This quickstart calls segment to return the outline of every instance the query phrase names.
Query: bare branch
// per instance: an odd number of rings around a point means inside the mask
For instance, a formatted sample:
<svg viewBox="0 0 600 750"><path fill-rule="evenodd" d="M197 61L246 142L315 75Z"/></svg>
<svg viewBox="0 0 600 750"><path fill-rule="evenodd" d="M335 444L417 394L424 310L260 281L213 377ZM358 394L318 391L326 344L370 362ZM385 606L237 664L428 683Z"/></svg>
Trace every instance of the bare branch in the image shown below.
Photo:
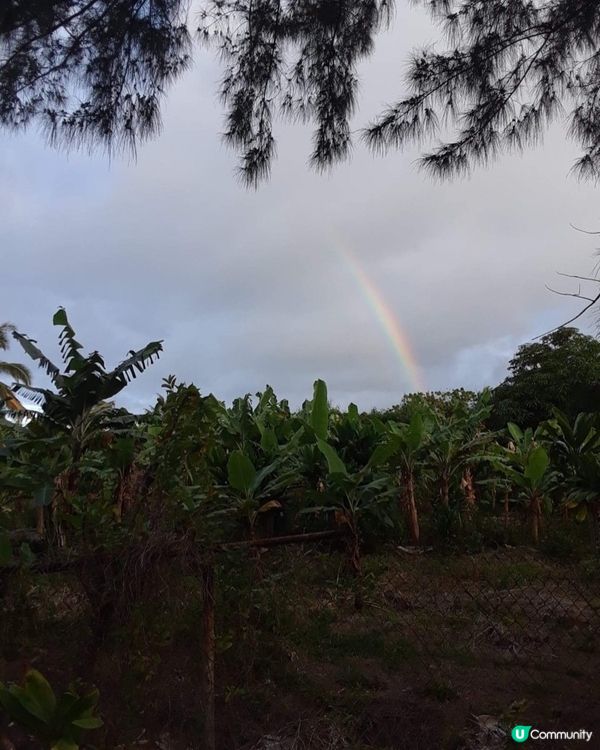
<svg viewBox="0 0 600 750"><path fill-rule="evenodd" d="M585 305L583 309L569 320L554 328L534 338L536 339L540 339L549 334L559 330L568 326L579 319L596 304L600 301L600 293L586 305Z"/></svg>
<svg viewBox="0 0 600 750"><path fill-rule="evenodd" d="M580 291L577 293L573 293L563 292L556 290L552 288L545 284L545 288L549 291L560 296L566 296L584 300L591 302L596 301L592 298L581 295Z"/></svg>
<svg viewBox="0 0 600 750"><path fill-rule="evenodd" d="M569 278L579 279L587 281L595 282L596 283L600 283L600 279L596 277L588 277L574 274L570 274L559 272L557 272L557 276L558 275Z"/></svg>
<svg viewBox="0 0 600 750"><path fill-rule="evenodd" d="M570 226L577 231L588 235L600 235L600 231L590 231L582 229L578 227L571 223L570 222Z"/></svg>

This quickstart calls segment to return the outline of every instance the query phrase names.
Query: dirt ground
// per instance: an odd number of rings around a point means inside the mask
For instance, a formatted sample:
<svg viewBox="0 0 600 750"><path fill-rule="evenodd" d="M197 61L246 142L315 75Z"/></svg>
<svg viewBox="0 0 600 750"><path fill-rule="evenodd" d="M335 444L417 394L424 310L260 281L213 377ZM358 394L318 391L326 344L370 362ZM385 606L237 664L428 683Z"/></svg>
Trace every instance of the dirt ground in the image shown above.
<svg viewBox="0 0 600 750"><path fill-rule="evenodd" d="M325 548L265 551L258 564L242 556L228 560L219 571L217 611L217 729L219 750L343 750L493 750L511 746L510 729L517 723L555 731L585 729L595 733L587 748L600 748L600 649L600 578L593 562L559 563L529 549L502 549L471 556L441 557L390 548L363 559L363 578L358 584L348 576L342 554ZM19 680L27 666L38 668L60 689L76 678L100 688L103 728L91 735L90 748L198 749L203 710L200 685L200 615L202 607L197 580L166 570L147 598L116 619L100 648L90 649L90 609L74 579L66 575L35 577L25 575L10 583L0 626L0 680ZM37 747L13 727L3 727L17 749ZM353 588L359 585L365 604L356 612ZM552 743L551 748L582 747L582 742Z"/></svg>

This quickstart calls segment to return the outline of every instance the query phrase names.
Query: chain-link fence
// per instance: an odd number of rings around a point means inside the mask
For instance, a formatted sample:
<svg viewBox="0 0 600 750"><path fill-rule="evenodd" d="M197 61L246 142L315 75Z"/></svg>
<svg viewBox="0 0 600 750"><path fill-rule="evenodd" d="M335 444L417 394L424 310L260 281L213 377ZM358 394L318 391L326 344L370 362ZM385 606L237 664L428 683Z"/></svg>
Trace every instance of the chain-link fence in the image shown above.
<svg viewBox="0 0 600 750"><path fill-rule="evenodd" d="M593 558L578 562L558 562L547 559L538 551L525 548L505 548L473 555L444 556L403 552L403 561L386 582L384 593L387 606L394 611L400 631L414 651L418 665L425 665L437 675L446 667L453 664L464 667L476 664L485 664L541 679L547 669L562 670L584 676L596 669L590 655L597 651L600 638L600 560Z"/></svg>

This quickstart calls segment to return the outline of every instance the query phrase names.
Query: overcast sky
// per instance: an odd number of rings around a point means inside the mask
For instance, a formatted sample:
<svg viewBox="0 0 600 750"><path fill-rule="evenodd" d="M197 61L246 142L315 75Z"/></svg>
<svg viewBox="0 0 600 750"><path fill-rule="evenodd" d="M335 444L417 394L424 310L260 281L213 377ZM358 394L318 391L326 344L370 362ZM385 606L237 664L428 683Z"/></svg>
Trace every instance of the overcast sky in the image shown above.
<svg viewBox="0 0 600 750"><path fill-rule="evenodd" d="M171 373L225 400L272 385L278 395L297 404L310 395L314 378L325 378L333 401L342 406L353 400L363 409L396 403L415 386L343 254L349 249L398 321L428 389L496 385L504 376L507 363L517 346L568 318L577 308L574 301L548 293L544 284L574 290L556 271L589 274L594 264L595 238L575 232L569 225L600 229L599 189L568 176L577 151L557 127L539 148L524 155L507 156L466 180L436 183L415 167L416 151L375 158L358 142L351 160L324 177L309 170L310 132L304 126L277 125L278 157L270 180L255 192L243 188L235 178L236 155L222 145L223 114L215 93L220 70L209 52L201 52L194 67L171 92L165 104L163 134L140 148L137 162L53 151L34 133L0 137L0 230L2 261L2 319L10 320L57 357L56 334L50 320L57 307L63 304L86 350L99 349L111 366L149 340L164 339L165 352L160 361L131 384L120 400L134 410L152 404L163 377ZM361 67L361 97L355 127L360 127L403 91L402 78L410 47L437 36L416 8L400 6L393 30L379 37L375 55ZM11 357L24 359L14 344Z"/></svg>

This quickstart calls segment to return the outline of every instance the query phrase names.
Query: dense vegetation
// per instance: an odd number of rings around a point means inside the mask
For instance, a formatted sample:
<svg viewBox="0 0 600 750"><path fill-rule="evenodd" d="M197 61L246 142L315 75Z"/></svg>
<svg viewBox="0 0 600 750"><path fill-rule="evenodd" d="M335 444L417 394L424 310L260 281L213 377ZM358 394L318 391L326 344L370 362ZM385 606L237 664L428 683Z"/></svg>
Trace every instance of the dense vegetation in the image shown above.
<svg viewBox="0 0 600 750"><path fill-rule="evenodd" d="M249 592L260 591L276 572L265 563L265 551L274 543L329 543L345 556L347 582L357 611L364 607L369 585L364 570L364 553L380 551L388 544L473 553L507 543L550 544L545 529L560 529L550 542L566 555L590 533L598 549L598 514L600 507L600 414L584 401L569 401L566 414L556 408L540 424L530 424L535 405L521 380L542 391L544 358L533 369L537 380L531 381L529 367L514 367L512 377L497 391L412 394L388 411L363 413L352 403L344 411L330 406L325 383L317 379L311 399L294 411L267 386L263 392L238 398L229 407L193 386L167 378L154 406L142 415L133 415L110 400L161 354L162 342L152 342L109 371L97 351L85 356L63 309L53 317L59 329L63 368L50 361L30 338L14 331L14 337L51 378L53 389L15 383L9 394L38 402L40 410L25 417L6 400L0 431L0 592L14 597L15 580L38 581L51 572L67 572L77 580L91 614L85 649L87 667L77 677L86 678L103 645L126 621L131 625L165 570L176 568L178 582L200 580L202 585L186 584L202 603L215 596L213 576L216 565L231 608L247 606ZM65 701L85 709L63 738L54 717L56 703L43 676L31 671L24 688L46 695L54 734L37 723L27 725L9 690L0 691L0 703L41 739L58 747L76 747L80 730L101 726L92 711L98 696L83 700L74 687ZM509 388L515 403L522 398L531 410L522 427L511 421L496 430L489 427L505 407ZM585 337L567 330L536 346L569 355L574 344L585 359ZM5 655L12 650L18 638L7 617L0 637ZM241 618L247 618L248 639L261 616L255 601ZM211 623L203 616L204 637L210 638ZM590 361L590 378L595 379L598 365ZM522 363L528 351L525 347L516 357ZM573 415L574 402L583 410ZM152 608L143 615L152 621Z"/></svg>

